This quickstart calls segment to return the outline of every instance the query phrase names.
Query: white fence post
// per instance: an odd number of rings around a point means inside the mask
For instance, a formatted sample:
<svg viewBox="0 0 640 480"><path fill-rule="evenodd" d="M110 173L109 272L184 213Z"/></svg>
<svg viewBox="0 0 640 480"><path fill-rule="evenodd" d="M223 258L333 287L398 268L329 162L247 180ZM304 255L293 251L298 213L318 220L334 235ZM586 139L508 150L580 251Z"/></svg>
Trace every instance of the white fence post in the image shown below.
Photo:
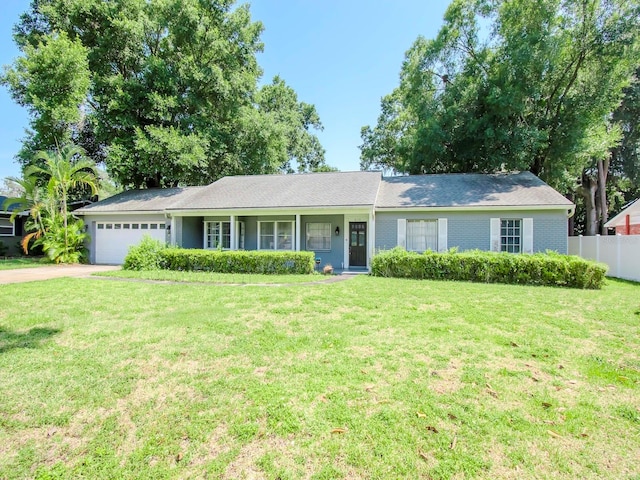
<svg viewBox="0 0 640 480"><path fill-rule="evenodd" d="M579 235L579 256L582 257L582 243L583 235Z"/></svg>
<svg viewBox="0 0 640 480"><path fill-rule="evenodd" d="M616 271L615 275L618 277L621 271L621 234L617 234L616 237Z"/></svg>
<svg viewBox="0 0 640 480"><path fill-rule="evenodd" d="M593 237L587 237L569 238L568 242L569 246L569 252L573 255L577 255L583 258L608 264L609 270L607 275L634 281L640 282L640 235L623 235L617 234L614 236L603 236L597 235Z"/></svg>

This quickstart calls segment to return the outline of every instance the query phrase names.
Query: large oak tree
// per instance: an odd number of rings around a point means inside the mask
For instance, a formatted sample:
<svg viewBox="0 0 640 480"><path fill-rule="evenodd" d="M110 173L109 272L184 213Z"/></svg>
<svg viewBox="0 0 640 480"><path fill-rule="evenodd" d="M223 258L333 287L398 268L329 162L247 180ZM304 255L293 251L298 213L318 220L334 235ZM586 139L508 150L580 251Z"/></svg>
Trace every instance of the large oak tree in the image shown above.
<svg viewBox="0 0 640 480"><path fill-rule="evenodd" d="M262 24L251 20L248 5L235 6L233 0L33 0L29 11L22 16L15 29L15 39L23 54L5 74L3 79L18 102L29 107L32 114L32 132L27 138L20 156L24 165L31 162L33 152L72 140L80 144L94 160L105 163L110 175L124 187L151 187L206 183L228 174L248 174L311 169L324 165L324 151L311 129L322 127L314 106L298 101L294 91L279 78L260 89L258 83L262 72L255 57L264 48L260 39ZM42 57L51 65L59 64L59 68L42 68Z"/></svg>
<svg viewBox="0 0 640 480"><path fill-rule="evenodd" d="M621 130L611 118L639 60L640 4L625 0L454 0L446 12L443 26L435 39L418 38L406 54L400 76L400 85L382 100L382 110L376 126L362 128L361 168L384 168L406 173L464 172L493 172L503 170L529 170L566 193L586 195L587 190L578 187L578 180L587 181L589 171L606 172L610 151L620 140ZM596 209L595 193L590 192L591 208Z"/></svg>

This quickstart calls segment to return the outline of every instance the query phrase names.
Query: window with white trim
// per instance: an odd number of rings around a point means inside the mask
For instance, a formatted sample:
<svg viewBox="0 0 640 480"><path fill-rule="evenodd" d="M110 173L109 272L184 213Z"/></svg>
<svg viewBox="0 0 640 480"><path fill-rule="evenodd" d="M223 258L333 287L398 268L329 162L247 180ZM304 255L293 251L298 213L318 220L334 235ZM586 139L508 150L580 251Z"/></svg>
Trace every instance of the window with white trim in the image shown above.
<svg viewBox="0 0 640 480"><path fill-rule="evenodd" d="M10 218L0 218L0 236L15 236L15 225L8 219Z"/></svg>
<svg viewBox="0 0 640 480"><path fill-rule="evenodd" d="M231 249L231 241L230 222L212 221L205 221L205 249L215 249L219 248L226 249Z"/></svg>
<svg viewBox="0 0 640 480"><path fill-rule="evenodd" d="M500 234L500 251L512 253L522 253L522 219L501 219Z"/></svg>
<svg viewBox="0 0 640 480"><path fill-rule="evenodd" d="M204 221L204 249L215 249L219 248L226 249L231 249L231 224L227 221ZM236 229L237 247L240 249L244 249L244 234L245 236L244 222L236 221Z"/></svg>
<svg viewBox="0 0 640 480"><path fill-rule="evenodd" d="M237 248L241 250L244 250L245 246L245 225L243 221L236 221L236 232L237 244Z"/></svg>
<svg viewBox="0 0 640 480"><path fill-rule="evenodd" d="M429 250L438 251L438 225L437 220L407 220L406 233L406 249L409 251L423 252Z"/></svg>
<svg viewBox="0 0 640 480"><path fill-rule="evenodd" d="M258 224L258 248L262 250L294 250L294 240L293 236L294 230L294 221L260 221Z"/></svg>
<svg viewBox="0 0 640 480"><path fill-rule="evenodd" d="M331 251L331 223L306 223L306 249L313 251Z"/></svg>

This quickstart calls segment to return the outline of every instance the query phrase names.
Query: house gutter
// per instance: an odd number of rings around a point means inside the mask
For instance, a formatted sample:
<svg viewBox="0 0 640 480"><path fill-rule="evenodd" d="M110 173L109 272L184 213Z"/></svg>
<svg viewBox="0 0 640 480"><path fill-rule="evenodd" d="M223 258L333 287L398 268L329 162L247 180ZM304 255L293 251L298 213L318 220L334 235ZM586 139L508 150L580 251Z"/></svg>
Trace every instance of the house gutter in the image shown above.
<svg viewBox="0 0 640 480"><path fill-rule="evenodd" d="M575 205L547 205L543 206L537 205L502 205L496 206L493 205L489 206L410 206L388 207L377 207L374 209L378 212L427 211L484 211L488 210L493 211L502 211L507 210L514 211L525 211L566 210L569 217L573 215L575 211Z"/></svg>
<svg viewBox="0 0 640 480"><path fill-rule="evenodd" d="M293 215L297 212L304 212L308 214L348 213L362 213L371 211L372 205L345 206L321 206L323 205L308 207L283 207L279 208L267 207L227 209L210 209L206 208L198 209L167 209L164 213L181 216L216 216L239 215L245 216L264 215L279 215L277 214Z"/></svg>
<svg viewBox="0 0 640 480"><path fill-rule="evenodd" d="M105 215L105 216L110 215L154 215L152 214L161 215L165 215L167 211L163 210L143 211L138 210L122 211L95 211L97 212L89 211L82 211L78 210L73 212L74 214L79 215L96 215L100 216Z"/></svg>

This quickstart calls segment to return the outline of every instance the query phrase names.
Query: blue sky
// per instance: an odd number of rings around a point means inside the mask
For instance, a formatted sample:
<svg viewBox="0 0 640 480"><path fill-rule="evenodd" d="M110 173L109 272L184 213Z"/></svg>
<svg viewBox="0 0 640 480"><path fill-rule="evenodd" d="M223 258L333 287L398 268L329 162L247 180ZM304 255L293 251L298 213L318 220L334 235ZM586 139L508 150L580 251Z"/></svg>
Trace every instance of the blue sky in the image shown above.
<svg viewBox="0 0 640 480"><path fill-rule="evenodd" d="M431 39L438 33L449 0L252 0L251 5L252 18L264 24L263 41L266 49L257 58L264 71L263 82L269 82L276 75L280 75L298 94L300 100L315 105L325 129L317 135L326 150L327 163L344 171L359 170L360 130L362 126L375 124L380 108L380 98L389 93L398 85L398 76L405 53L419 34ZM27 111L12 101L5 87L0 87L0 178L11 175L19 176L19 168L13 159L20 147L20 141L28 124ZM18 54L12 39L12 29L20 14L28 9L29 0L3 0L0 10L0 65L10 64Z"/></svg>

